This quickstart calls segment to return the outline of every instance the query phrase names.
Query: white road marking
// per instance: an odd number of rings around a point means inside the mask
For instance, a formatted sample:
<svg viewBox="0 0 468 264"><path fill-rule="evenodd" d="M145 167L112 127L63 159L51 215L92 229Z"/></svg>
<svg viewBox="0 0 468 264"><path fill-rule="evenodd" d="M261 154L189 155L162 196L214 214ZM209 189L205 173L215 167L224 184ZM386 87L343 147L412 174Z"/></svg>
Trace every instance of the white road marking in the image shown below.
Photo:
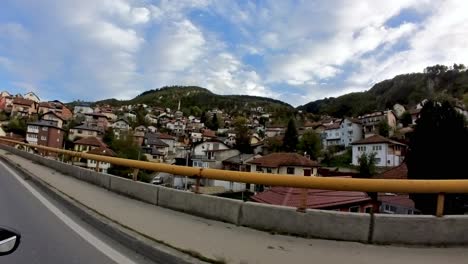
<svg viewBox="0 0 468 264"><path fill-rule="evenodd" d="M29 191L47 208L54 214L64 223L75 232L85 240L105 255L114 261L119 264L137 264L127 257L121 254L115 250L106 243L101 240L89 232L65 214L37 191L22 179L17 173L1 162L1 165L7 170Z"/></svg>

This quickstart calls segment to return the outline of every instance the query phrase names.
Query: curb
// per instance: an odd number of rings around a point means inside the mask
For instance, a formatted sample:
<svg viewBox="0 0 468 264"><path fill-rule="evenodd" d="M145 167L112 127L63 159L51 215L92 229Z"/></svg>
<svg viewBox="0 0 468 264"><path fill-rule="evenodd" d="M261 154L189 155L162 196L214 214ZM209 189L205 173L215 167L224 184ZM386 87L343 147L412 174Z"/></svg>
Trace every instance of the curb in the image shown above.
<svg viewBox="0 0 468 264"><path fill-rule="evenodd" d="M108 218L89 208L50 185L41 179L4 156L0 156L0 160L5 162L9 167L18 172L23 179L31 182L42 191L46 193L51 198L60 203L78 217L98 230L119 243L156 263L180 264L199 263L210 263L217 262L210 259L205 259L207 262L202 261L203 257L194 253L198 258L191 256L169 246L159 243L136 232Z"/></svg>

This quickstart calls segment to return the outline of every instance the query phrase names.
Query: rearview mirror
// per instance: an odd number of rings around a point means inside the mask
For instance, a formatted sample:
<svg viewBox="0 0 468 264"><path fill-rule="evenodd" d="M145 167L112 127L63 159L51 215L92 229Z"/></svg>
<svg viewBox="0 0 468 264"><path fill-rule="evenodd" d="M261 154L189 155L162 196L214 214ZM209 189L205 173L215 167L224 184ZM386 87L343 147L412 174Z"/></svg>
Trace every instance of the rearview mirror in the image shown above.
<svg viewBox="0 0 468 264"><path fill-rule="evenodd" d="M10 254L16 250L20 242L20 238L21 238L20 234L10 229L0 227L0 256Z"/></svg>

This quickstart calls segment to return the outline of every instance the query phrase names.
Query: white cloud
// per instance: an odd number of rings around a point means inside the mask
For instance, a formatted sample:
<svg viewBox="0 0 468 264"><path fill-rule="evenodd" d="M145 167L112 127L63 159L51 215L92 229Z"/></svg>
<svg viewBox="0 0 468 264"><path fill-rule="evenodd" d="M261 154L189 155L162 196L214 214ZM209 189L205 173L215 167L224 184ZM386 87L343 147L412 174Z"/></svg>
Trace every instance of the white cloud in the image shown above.
<svg viewBox="0 0 468 264"><path fill-rule="evenodd" d="M185 0L177 1L162 0L151 3L145 0L88 0L60 2L45 0L38 3L28 1L8 4L29 12L24 14L31 21L9 21L0 25L0 65L7 73L11 82L28 84L53 94L63 90L74 98L97 99L110 97L129 98L145 90L167 85L185 84L203 86L222 94L247 94L276 97L296 105L313 99L366 89L373 83L400 73L419 71L431 64L467 63L468 55L464 50L468 43L467 4L461 1L434 2L409 0L387 1L358 1L351 4L347 0L290 2L286 1L245 2L240 1ZM389 20L400 14L404 10L412 10L422 17L411 21L388 24ZM213 21L205 21L206 17L211 17ZM281 92L278 87L285 87Z"/></svg>

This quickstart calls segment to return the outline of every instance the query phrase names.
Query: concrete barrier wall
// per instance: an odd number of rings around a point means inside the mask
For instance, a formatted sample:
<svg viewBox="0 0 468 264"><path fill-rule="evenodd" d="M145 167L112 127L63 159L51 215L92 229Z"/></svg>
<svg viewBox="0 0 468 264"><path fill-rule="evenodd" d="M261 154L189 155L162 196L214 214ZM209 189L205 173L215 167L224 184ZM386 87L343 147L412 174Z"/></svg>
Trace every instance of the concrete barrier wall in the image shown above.
<svg viewBox="0 0 468 264"><path fill-rule="evenodd" d="M308 210L304 213L296 211L296 208L261 204L249 202L247 202L242 206L240 220L240 225L268 231L308 237L353 241L367 242L370 222L370 214L361 214L357 213L353 214L333 211L315 210Z"/></svg>
<svg viewBox="0 0 468 264"><path fill-rule="evenodd" d="M218 220L262 230L309 237L383 244L445 245L453 245L468 244L468 216L446 216L442 217L413 215L398 215L345 213L333 211L308 210L304 213L297 212L295 208L260 204L251 202L245 202L212 196L191 193L134 181L106 174L99 173L89 170L43 157L0 144L0 148L27 159L44 165L76 178L127 196L152 204L211 219Z"/></svg>
<svg viewBox="0 0 468 264"><path fill-rule="evenodd" d="M211 219L218 220L235 224L238 224L239 215L240 209L244 202L241 201L218 197L199 194L162 187L159 190L158 205L163 207L180 211L200 216Z"/></svg>
<svg viewBox="0 0 468 264"><path fill-rule="evenodd" d="M109 176L110 181L110 185L109 190L133 198L152 204L157 205L158 199L158 192L160 188L157 186L150 184L138 182L131 180L115 176Z"/></svg>
<svg viewBox="0 0 468 264"><path fill-rule="evenodd" d="M394 215L376 214L373 230L372 242L379 244L394 244L435 245L451 245L468 244L468 216L463 215L438 217L427 215Z"/></svg>

